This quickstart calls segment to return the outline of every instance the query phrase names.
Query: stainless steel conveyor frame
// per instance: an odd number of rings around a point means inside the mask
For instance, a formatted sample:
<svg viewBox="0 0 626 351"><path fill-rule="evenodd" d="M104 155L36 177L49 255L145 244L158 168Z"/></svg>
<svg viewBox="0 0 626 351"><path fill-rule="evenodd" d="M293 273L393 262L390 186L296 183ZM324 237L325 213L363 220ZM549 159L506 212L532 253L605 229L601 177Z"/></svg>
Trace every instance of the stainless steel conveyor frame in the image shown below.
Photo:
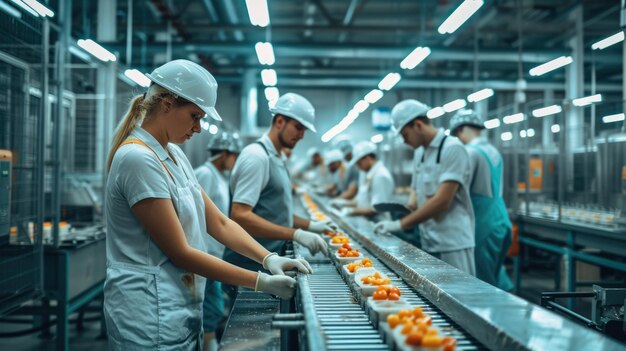
<svg viewBox="0 0 626 351"><path fill-rule="evenodd" d="M490 285L455 268L394 236L380 236L373 233L373 223L364 218L342 216L340 212L328 205L330 199L320 196L310 195L321 211L327 214L354 239L388 267L407 284L432 303L447 316L486 347L493 350L545 350L549 349L570 350L626 350L626 346L603 335L571 321L563 317Z"/></svg>

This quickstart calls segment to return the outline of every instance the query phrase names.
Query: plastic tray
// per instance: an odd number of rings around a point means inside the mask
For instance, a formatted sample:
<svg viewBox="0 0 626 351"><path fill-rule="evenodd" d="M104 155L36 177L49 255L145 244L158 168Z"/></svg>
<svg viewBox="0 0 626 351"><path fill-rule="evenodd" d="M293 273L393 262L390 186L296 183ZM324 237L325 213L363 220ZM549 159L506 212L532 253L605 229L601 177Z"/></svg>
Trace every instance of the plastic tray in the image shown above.
<svg viewBox="0 0 626 351"><path fill-rule="evenodd" d="M367 305L372 311L378 315L378 320L386 320L387 316L391 314L397 314L400 310L405 309L411 310L413 308L407 301L402 298L396 301L388 300L375 300L371 297L367 297Z"/></svg>
<svg viewBox="0 0 626 351"><path fill-rule="evenodd" d="M355 257L341 257L335 250L334 254L335 258L339 263L344 264L350 263L355 261L359 261L363 259L364 257L362 253L360 252L359 251L359 256Z"/></svg>
<svg viewBox="0 0 626 351"><path fill-rule="evenodd" d="M364 284L360 279L364 277L373 274L378 271L375 270L372 272L359 269L355 272L354 279L355 282L360 289L363 296L371 296L378 289L378 285ZM390 278L386 274L381 273L381 279Z"/></svg>
<svg viewBox="0 0 626 351"><path fill-rule="evenodd" d="M425 347L417 346L417 347L409 345L405 342L407 335L401 334L402 326L403 325L399 325L391 331L393 340L396 345L396 350L403 351L443 351L443 347ZM437 329L438 331L438 335L443 335L441 330L439 328L431 326L430 328Z"/></svg>

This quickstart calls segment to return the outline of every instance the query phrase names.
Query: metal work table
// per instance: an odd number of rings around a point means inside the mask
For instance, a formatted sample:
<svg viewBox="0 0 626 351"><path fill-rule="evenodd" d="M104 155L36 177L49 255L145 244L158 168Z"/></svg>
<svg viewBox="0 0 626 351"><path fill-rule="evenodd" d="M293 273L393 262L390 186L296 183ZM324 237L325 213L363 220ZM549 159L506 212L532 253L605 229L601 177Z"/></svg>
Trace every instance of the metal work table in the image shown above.
<svg viewBox="0 0 626 351"><path fill-rule="evenodd" d="M615 341L599 333L577 324L563 317L490 285L455 268L394 236L380 236L373 233L373 223L363 218L349 217L341 217L339 212L328 206L329 199L311 195L321 210L329 215L343 228L364 247L390 268L410 286L415 289L461 327L489 349L498 350L545 350L549 349L570 350L626 350L626 346Z"/></svg>
<svg viewBox="0 0 626 351"><path fill-rule="evenodd" d="M626 229L600 226L570 221L557 221L552 219L523 215L518 215L515 220L519 227L519 244L535 247L564 257L566 275L566 290L575 291L577 286L575 261L580 260L596 265L626 272L626 264L622 262L590 253L582 252L579 247L598 249L611 254L626 257ZM515 285L518 289L520 285L521 255L515 259ZM557 275L557 291L559 287L559 279ZM547 239L553 242L547 242L539 239Z"/></svg>

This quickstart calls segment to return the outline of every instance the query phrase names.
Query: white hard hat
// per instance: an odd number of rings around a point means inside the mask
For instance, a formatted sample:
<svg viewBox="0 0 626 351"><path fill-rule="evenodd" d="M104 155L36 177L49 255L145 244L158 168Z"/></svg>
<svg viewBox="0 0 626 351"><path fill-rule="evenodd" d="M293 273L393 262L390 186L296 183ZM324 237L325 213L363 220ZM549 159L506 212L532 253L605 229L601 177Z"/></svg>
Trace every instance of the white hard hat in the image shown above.
<svg viewBox="0 0 626 351"><path fill-rule="evenodd" d="M460 128L464 126L472 126L481 129L485 128L483 120L478 116L476 112L470 109L461 109L451 118L449 126L450 131L450 135L454 135L456 131Z"/></svg>
<svg viewBox="0 0 626 351"><path fill-rule="evenodd" d="M315 109L309 101L301 95L293 93L287 93L279 97L274 107L270 108L270 112L274 115L279 114L296 120L310 130L316 132L314 125L315 117Z"/></svg>
<svg viewBox="0 0 626 351"><path fill-rule="evenodd" d="M353 157L348 165L351 167L356 164L359 160L368 155L376 153L377 149L375 144L369 141L363 141L356 144L353 150Z"/></svg>
<svg viewBox="0 0 626 351"><path fill-rule="evenodd" d="M222 120L215 108L218 84L213 76L203 67L191 61L182 59L178 59L169 62L155 69L149 74L147 74L151 81L168 90L174 94L194 103L199 107L210 117L218 121Z"/></svg>
<svg viewBox="0 0 626 351"><path fill-rule="evenodd" d="M325 153L324 155L324 159L326 166L330 165L332 163L340 161L343 161L343 153L339 150L334 149L336 150L331 150Z"/></svg>
<svg viewBox="0 0 626 351"><path fill-rule="evenodd" d="M307 157L310 158L317 154L320 154L319 150L315 147L312 147L307 150Z"/></svg>
<svg viewBox="0 0 626 351"><path fill-rule="evenodd" d="M431 108L425 104L418 101L414 99L408 99L402 101L395 105L391 112L391 116L393 128L396 135L400 133L401 129L414 119L421 116L426 116L426 114Z"/></svg>
<svg viewBox="0 0 626 351"><path fill-rule="evenodd" d="M207 151L228 151L231 145L231 141L229 136L227 132L222 132L216 135L212 135L207 146Z"/></svg>
<svg viewBox="0 0 626 351"><path fill-rule="evenodd" d="M240 154L243 148L243 143L241 139L239 138L238 134L229 134L230 143L229 146L228 151L235 154Z"/></svg>
<svg viewBox="0 0 626 351"><path fill-rule="evenodd" d="M349 136L345 135L341 135L336 137L333 139L333 146L341 151L344 155L344 156L351 152L353 148L351 140Z"/></svg>

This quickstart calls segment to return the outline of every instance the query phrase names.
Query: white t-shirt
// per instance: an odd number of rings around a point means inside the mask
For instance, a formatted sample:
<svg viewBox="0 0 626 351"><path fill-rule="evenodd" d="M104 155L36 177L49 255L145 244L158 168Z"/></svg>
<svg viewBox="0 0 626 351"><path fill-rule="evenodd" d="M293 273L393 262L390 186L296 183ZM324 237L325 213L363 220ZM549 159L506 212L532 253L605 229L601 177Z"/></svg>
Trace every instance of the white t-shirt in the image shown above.
<svg viewBox="0 0 626 351"><path fill-rule="evenodd" d="M255 142L245 147L238 157L232 172L230 182L230 188L233 195L233 203L239 203L254 207L258 201L261 193L269 181L270 173L270 168L269 157L276 157L284 161L279 155L267 134L264 134L259 141L267 148L267 153L262 146Z"/></svg>
<svg viewBox="0 0 626 351"><path fill-rule="evenodd" d="M395 189L395 183L388 169L378 160L371 169L366 173L360 172L359 184L356 199L358 208L370 208L379 203L391 202L393 198L393 194Z"/></svg>
<svg viewBox="0 0 626 351"><path fill-rule="evenodd" d="M427 148L420 148L415 155L415 182L418 208L422 206L428 199L435 195L440 185L445 182L452 181L460 185L449 210L420 224L420 236L423 249L430 252L445 252L475 247L474 232L474 214L469 193L470 166L468 153L465 146L455 137L447 137L441 149L439 164L436 158L445 135L442 128L435 137Z"/></svg>

